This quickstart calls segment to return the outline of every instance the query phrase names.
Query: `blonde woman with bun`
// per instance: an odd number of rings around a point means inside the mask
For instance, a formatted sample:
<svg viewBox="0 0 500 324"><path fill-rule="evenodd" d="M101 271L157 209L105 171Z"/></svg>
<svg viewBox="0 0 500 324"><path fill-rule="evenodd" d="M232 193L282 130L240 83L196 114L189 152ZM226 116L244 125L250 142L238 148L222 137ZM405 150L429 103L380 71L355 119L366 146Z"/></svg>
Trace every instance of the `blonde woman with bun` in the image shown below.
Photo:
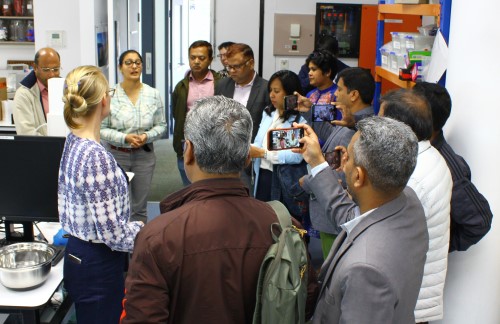
<svg viewBox="0 0 500 324"><path fill-rule="evenodd" d="M133 250L135 237L143 225L143 222L129 222L130 206L126 174L120 168L112 155L100 143L100 122L109 114L111 98L115 89L110 89L106 79L99 69L93 66L82 66L71 71L66 77L63 96L64 106L64 118L71 131L67 137L59 171L58 201L60 222L63 228L70 236L65 250L64 269L64 283L69 295L75 304L77 323L118 323L122 307L121 303L124 293L124 270L126 265L127 253Z"/></svg>

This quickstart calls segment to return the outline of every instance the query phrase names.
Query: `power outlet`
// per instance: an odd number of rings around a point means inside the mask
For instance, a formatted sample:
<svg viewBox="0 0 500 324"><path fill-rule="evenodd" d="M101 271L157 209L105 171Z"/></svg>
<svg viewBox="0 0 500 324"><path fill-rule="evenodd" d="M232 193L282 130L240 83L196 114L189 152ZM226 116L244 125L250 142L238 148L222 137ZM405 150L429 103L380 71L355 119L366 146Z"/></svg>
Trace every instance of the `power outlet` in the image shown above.
<svg viewBox="0 0 500 324"><path fill-rule="evenodd" d="M289 60L287 59L281 59L279 60L280 70L288 70L289 68Z"/></svg>

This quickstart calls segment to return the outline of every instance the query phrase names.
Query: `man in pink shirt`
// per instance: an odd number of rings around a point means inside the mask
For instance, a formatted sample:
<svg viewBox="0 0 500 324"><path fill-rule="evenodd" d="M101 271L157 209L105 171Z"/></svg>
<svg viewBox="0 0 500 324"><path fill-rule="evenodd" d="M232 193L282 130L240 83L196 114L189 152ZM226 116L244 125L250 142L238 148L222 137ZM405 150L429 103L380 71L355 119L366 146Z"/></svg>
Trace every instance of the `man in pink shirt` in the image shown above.
<svg viewBox="0 0 500 324"><path fill-rule="evenodd" d="M21 86L17 90L14 99L14 105L13 114L17 135L47 135L46 116L49 111L48 94L48 79L55 77L59 77L61 68L60 63L60 56L58 52L51 48L42 48L35 54L33 71L30 73L20 82Z"/></svg>
<svg viewBox="0 0 500 324"><path fill-rule="evenodd" d="M219 74L209 68L213 58L213 46L207 41L200 40L192 43L189 48L189 61L190 69L186 74L185 78L177 84L172 95L172 114L175 121L173 139L173 146L178 158L178 167L184 186L190 183L186 175L184 170L182 141L184 140L184 122L188 111L192 108L195 101L202 98L213 96L216 82L221 78Z"/></svg>

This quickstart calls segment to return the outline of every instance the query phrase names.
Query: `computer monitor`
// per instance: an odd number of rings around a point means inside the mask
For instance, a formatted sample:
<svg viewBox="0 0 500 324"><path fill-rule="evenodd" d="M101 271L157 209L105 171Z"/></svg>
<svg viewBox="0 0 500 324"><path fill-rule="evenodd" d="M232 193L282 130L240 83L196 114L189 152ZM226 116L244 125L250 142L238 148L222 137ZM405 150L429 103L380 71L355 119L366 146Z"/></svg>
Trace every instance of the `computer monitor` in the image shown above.
<svg viewBox="0 0 500 324"><path fill-rule="evenodd" d="M0 159L0 217L6 224L6 239L12 241L33 241L33 222L59 222L57 193L59 166L64 147L65 137L23 136L9 136L0 138L0 151L2 155ZM22 237L18 237L11 232L11 223L22 223L24 229Z"/></svg>

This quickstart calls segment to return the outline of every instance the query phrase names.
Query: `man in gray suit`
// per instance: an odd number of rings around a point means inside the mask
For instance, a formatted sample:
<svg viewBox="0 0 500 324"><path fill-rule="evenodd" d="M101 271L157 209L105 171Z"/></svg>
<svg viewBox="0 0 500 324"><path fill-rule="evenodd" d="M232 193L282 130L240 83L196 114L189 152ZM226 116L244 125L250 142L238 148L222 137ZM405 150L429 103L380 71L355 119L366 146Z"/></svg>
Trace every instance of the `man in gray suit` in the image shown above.
<svg viewBox="0 0 500 324"><path fill-rule="evenodd" d="M226 67L229 73L230 78L224 78L215 86L215 95L222 95L226 97L234 99L246 107L249 111L251 115L253 123L252 142L253 142L257 133L262 117L263 109L270 104L268 89L268 82L257 74L254 68L255 61L253 52L249 45L238 43L230 46L226 53L226 58L228 63Z"/></svg>
<svg viewBox="0 0 500 324"><path fill-rule="evenodd" d="M335 212L328 209L327 213L337 212L343 214L337 218L342 229L323 266L319 278L322 285L312 323L415 323L414 311L422 279L424 265L429 243L425 215L421 204L414 191L406 185L416 165L418 141L411 129L403 123L385 117L371 117L358 122L356 132L347 149L343 149L342 166L346 176L348 195L329 172L322 172L327 164L322 156L317 137L309 126L303 125L307 136L300 140L305 146L300 150L311 167L313 176L322 179L325 185L323 189L324 196L317 199L337 196L342 202ZM353 211L353 202L359 206L360 215Z"/></svg>

